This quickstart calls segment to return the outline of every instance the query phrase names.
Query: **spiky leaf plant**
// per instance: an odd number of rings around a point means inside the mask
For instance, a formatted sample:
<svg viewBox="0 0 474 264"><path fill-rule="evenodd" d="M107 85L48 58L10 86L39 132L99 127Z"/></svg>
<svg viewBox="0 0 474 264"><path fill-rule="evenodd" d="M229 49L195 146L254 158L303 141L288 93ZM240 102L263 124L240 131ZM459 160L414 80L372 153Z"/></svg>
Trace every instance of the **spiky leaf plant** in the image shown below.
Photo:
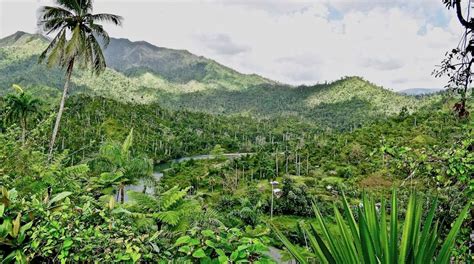
<svg viewBox="0 0 474 264"><path fill-rule="evenodd" d="M309 247L313 257L309 258L299 248L294 245L271 223L273 229L278 237L295 259L300 263L392 263L434 263L438 264L449 263L449 261L455 238L459 231L463 221L468 214L471 204L465 206L456 220L447 236L441 242L438 230L438 222L434 220L437 206L437 199L433 200L427 215L423 219L423 202L416 194L412 193L409 199L404 220L399 222L399 212L396 191L393 191L391 200L390 213L388 213L386 201L382 200L378 208L373 198L365 194L362 198L362 205L357 208L357 221L345 196L343 196L344 219L338 208L334 204L334 216L337 228L337 233L331 233L328 228L328 224L317 207L313 205L318 229L314 223L307 225L302 225L302 229L309 241Z"/></svg>

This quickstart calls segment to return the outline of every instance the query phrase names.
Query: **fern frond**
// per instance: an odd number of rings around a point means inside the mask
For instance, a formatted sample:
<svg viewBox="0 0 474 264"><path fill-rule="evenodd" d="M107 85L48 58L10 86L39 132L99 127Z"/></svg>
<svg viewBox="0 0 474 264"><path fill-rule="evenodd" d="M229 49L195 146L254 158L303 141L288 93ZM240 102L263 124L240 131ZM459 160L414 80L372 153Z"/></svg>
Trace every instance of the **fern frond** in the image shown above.
<svg viewBox="0 0 474 264"><path fill-rule="evenodd" d="M133 142L133 128L132 128L129 133L122 145L121 152L121 153L123 157L127 157L129 154L130 147L132 146Z"/></svg>
<svg viewBox="0 0 474 264"><path fill-rule="evenodd" d="M187 193L189 188L184 189L180 191L178 186L176 186L161 194L161 209L163 210L167 210L178 202L185 197Z"/></svg>
<svg viewBox="0 0 474 264"><path fill-rule="evenodd" d="M62 172L63 175L66 176L71 176L78 177L83 175L89 172L89 166L86 164L78 164L80 165L76 165L64 168Z"/></svg>
<svg viewBox="0 0 474 264"><path fill-rule="evenodd" d="M180 212L176 211L166 211L162 212L154 213L153 216L158 219L162 222L169 225L174 226L180 221L180 216L181 216Z"/></svg>
<svg viewBox="0 0 474 264"><path fill-rule="evenodd" d="M153 197L149 195L140 192L132 191L128 191L127 194L132 202L133 202L133 206L137 208L138 210L142 212L146 211L155 210L159 208L159 202Z"/></svg>

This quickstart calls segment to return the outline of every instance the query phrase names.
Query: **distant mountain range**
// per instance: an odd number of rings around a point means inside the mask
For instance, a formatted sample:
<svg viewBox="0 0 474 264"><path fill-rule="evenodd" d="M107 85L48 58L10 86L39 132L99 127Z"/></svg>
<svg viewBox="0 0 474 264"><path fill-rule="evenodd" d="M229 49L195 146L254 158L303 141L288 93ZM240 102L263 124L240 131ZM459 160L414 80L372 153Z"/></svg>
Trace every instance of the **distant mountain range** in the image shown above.
<svg viewBox="0 0 474 264"><path fill-rule="evenodd" d="M261 117L284 116L295 116L314 121L324 126L343 129L397 113L404 107L416 109L429 103L429 99L421 99L396 93L375 85L359 77L346 77L332 83L297 87L279 83L254 74L243 74L204 57L194 55L187 51L158 47L143 41L133 42L129 40L112 38L108 47L104 50L108 68L101 76L95 77L85 70L76 70L73 76L73 93L83 92L127 102L143 103L158 102L166 107L219 114L241 114ZM56 68L49 69L44 65L37 65L38 56L48 43L48 39L41 35L18 32L0 40L0 95L8 93L12 84L17 83L44 97L54 97L63 86L63 70Z"/></svg>
<svg viewBox="0 0 474 264"><path fill-rule="evenodd" d="M428 95L436 93L444 90L445 89L437 88L409 88L411 89L407 89L399 91L399 93L405 94L408 95L413 95L415 96L420 95Z"/></svg>

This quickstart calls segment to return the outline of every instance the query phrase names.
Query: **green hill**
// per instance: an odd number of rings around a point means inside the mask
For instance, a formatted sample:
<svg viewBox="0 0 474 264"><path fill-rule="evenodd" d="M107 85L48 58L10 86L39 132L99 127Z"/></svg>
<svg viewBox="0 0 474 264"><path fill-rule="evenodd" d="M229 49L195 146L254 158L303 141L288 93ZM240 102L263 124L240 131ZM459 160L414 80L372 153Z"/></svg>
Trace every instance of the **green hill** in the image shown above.
<svg viewBox="0 0 474 264"><path fill-rule="evenodd" d="M403 107L413 110L430 102L430 100L406 96L384 89L358 77L347 77L331 83L296 87L278 83L259 76L242 74L209 59L191 54L187 51L169 49L154 46L146 42L134 42L124 39L111 39L110 46L104 51L109 68L99 77L95 77L85 70L74 71L72 93L86 92L91 95L102 96L125 102L151 103L156 102L166 107L177 109L185 109L216 114L240 114L261 117L279 117L294 116L313 121L322 126L340 129L347 129L381 117L399 113ZM7 93L11 84L17 83L29 88L42 95L53 96L63 83L63 72L58 68L50 69L37 63L38 56L48 43L47 39L41 35L19 32L0 40L0 95Z"/></svg>

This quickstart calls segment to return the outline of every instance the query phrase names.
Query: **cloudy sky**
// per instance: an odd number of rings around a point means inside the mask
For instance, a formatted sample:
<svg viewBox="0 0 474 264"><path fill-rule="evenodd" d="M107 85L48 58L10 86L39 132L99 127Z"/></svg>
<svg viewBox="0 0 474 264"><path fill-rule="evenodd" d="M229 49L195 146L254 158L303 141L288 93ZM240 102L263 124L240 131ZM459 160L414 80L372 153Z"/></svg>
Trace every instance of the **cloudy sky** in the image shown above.
<svg viewBox="0 0 474 264"><path fill-rule="evenodd" d="M399 90L410 88L435 88L444 86L445 80L433 78L430 73L443 57L444 53L457 45L462 32L452 10L446 10L440 0L393 0L389 1L369 0L315 0L311 1L251 0L182 1L178 0L161 1L127 0L95 0L95 12L108 12L122 15L125 19L122 28L106 27L111 36L147 41L155 45L178 49L186 49L195 54L205 56L245 73L254 73L289 84L310 84L338 79L343 76L357 75L390 89ZM0 0L0 38L18 31L36 32L36 14L39 6L51 4L52 0Z"/></svg>

